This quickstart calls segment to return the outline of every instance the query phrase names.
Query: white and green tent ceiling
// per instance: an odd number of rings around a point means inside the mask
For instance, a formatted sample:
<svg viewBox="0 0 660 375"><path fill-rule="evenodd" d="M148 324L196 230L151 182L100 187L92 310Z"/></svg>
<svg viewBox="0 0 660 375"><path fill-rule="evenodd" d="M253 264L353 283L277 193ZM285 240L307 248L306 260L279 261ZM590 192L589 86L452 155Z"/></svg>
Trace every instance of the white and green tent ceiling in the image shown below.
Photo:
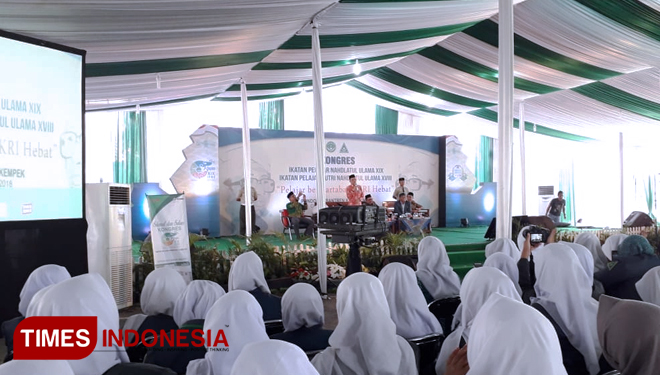
<svg viewBox="0 0 660 375"><path fill-rule="evenodd" d="M324 84L345 83L399 106L443 116L466 114L494 122L497 116L497 0L190 0L17 0L0 2L0 28L87 50L87 110L126 108L204 98L229 101L240 99L239 79L245 79L250 100L264 100L291 96L311 87L311 21L316 14L321 37ZM580 140L611 128L656 129L660 124L660 0L517 0L515 8L515 98L525 103L526 127L548 135Z"/></svg>

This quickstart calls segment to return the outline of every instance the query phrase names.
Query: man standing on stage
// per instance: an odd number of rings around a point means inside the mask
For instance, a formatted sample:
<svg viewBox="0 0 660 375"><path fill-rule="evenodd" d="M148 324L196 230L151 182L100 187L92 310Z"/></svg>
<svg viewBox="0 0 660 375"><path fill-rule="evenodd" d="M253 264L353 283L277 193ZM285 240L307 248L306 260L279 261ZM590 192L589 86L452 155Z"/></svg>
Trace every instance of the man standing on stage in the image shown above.
<svg viewBox="0 0 660 375"><path fill-rule="evenodd" d="M563 218L566 219L565 206L566 202L563 198L563 191L558 191L558 197L553 199L549 204L546 210L546 214L555 224L561 222L560 216L563 212Z"/></svg>
<svg viewBox="0 0 660 375"><path fill-rule="evenodd" d="M397 186L393 193L392 199L398 200L401 193L403 193L407 195L409 193L409 189L403 185L405 185L405 179L404 177L400 177L398 181L399 182L399 186Z"/></svg>
<svg viewBox="0 0 660 375"><path fill-rule="evenodd" d="M240 235L245 237L246 231L246 208L246 204L244 194L244 185L242 185L239 194L236 200L241 202L240 213ZM251 205L251 213L252 229L252 233L258 233L260 228L256 226L256 215L255 210L254 203L258 198L256 189L253 187L251 187L252 198Z"/></svg>
<svg viewBox="0 0 660 375"><path fill-rule="evenodd" d="M364 198L364 194L361 186L357 184L355 175L351 174L349 177L350 185L346 189L346 194L349 204L354 206L361 205Z"/></svg>
<svg viewBox="0 0 660 375"><path fill-rule="evenodd" d="M299 230L301 223L306 224L305 232L305 236L311 237L315 228L314 222L308 217L303 217L303 211L308 208L305 195L299 192L297 197L293 192L289 192L287 196L289 203L287 203L286 208L289 218L296 234L297 239L300 239ZM303 204L299 203L298 199L302 194Z"/></svg>

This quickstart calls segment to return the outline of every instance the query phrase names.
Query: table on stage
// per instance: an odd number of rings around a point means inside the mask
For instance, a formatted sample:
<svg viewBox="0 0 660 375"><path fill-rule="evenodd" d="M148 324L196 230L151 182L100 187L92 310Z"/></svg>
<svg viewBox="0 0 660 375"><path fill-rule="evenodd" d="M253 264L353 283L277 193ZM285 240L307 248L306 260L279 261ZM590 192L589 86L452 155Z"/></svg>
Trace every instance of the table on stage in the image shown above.
<svg viewBox="0 0 660 375"><path fill-rule="evenodd" d="M424 232L431 232L431 218L422 216L414 216L409 218L407 217L401 217L394 219L390 220L388 224L390 232L396 233L400 231L404 231L411 234L421 235Z"/></svg>

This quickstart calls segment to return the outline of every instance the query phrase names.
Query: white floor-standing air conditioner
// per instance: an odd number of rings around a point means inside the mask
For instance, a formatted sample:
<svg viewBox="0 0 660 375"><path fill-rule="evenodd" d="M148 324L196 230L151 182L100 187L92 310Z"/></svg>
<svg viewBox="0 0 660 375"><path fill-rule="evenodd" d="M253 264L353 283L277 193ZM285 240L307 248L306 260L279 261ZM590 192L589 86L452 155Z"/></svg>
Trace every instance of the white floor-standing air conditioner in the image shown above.
<svg viewBox="0 0 660 375"><path fill-rule="evenodd" d="M539 206L539 216L545 216L547 208L549 204L554 197L554 186L538 186Z"/></svg>
<svg viewBox="0 0 660 375"><path fill-rule="evenodd" d="M132 269L133 265L132 250L131 204L130 200L131 194L130 185L102 183L86 184L86 216L88 224L87 238L89 271L101 274L111 288L114 298L119 309L133 305L132 293L133 289L133 282Z"/></svg>

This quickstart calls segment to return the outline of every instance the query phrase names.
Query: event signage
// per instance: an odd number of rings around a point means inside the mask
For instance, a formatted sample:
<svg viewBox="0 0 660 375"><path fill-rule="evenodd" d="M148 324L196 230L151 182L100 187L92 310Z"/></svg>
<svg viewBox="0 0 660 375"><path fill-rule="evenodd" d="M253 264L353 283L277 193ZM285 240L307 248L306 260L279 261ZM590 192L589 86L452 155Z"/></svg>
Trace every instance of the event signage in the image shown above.
<svg viewBox="0 0 660 375"><path fill-rule="evenodd" d="M177 194L175 195L148 195L147 199L151 216L151 228L154 262L155 268L168 267L172 267L178 271L188 283L192 280L192 275L190 249L185 198L184 194Z"/></svg>

